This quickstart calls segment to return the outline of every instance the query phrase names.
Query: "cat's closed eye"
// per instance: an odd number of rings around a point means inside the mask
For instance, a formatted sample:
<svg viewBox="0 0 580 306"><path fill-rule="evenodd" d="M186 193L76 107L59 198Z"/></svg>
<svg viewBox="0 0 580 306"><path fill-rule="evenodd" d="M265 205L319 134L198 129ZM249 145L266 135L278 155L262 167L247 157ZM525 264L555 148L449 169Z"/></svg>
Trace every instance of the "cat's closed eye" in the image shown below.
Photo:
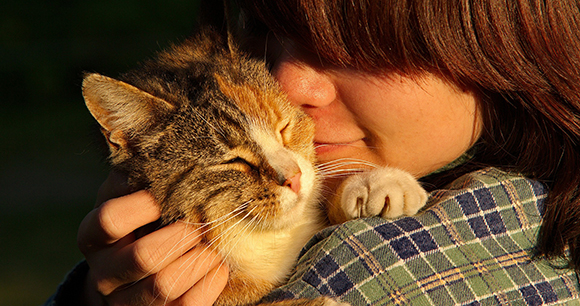
<svg viewBox="0 0 580 306"><path fill-rule="evenodd" d="M260 164L258 158L252 153L248 150L242 147L238 147L231 150L227 155L223 157L223 161L221 162L220 166L224 166L232 169L244 172L259 172Z"/></svg>
<svg viewBox="0 0 580 306"><path fill-rule="evenodd" d="M251 170L255 170L259 167L258 166L241 157L234 157L222 163L223 164L232 164L244 166L250 168Z"/></svg>

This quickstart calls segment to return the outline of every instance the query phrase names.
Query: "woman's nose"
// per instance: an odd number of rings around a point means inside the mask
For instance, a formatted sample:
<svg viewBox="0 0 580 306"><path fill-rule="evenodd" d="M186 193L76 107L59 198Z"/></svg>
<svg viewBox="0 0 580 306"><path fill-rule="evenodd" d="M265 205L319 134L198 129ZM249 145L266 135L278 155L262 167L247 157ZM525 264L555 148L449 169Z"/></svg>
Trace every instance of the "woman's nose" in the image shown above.
<svg viewBox="0 0 580 306"><path fill-rule="evenodd" d="M272 72L284 91L286 92L291 103L302 108L318 108L326 106L332 103L337 97L336 88L332 80L331 75L324 71L288 55L279 59Z"/></svg>

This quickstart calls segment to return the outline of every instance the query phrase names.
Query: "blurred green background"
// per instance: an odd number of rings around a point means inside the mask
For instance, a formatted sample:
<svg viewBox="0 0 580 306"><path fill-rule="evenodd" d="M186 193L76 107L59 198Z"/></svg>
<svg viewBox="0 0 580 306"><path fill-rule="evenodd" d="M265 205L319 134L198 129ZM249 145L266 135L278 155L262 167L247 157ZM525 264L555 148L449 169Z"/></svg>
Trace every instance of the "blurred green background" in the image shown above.
<svg viewBox="0 0 580 306"><path fill-rule="evenodd" d="M194 26L198 1L94 0L73 1L61 0L3 0L0 4L0 305L12 306L25 305L40 305L53 293L64 276L82 257L76 246L76 233L78 225L86 213L92 209L97 189L108 173L99 142L100 135L83 103L80 88L83 71L93 71L114 76L133 67L170 43L181 40L190 34Z"/></svg>

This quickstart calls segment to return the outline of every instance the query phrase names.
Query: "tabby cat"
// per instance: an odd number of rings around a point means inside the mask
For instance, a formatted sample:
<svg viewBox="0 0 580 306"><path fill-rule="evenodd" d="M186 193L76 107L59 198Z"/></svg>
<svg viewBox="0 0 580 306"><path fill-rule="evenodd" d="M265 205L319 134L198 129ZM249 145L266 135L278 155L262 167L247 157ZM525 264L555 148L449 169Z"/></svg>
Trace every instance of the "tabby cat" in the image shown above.
<svg viewBox="0 0 580 306"><path fill-rule="evenodd" d="M162 208L162 224L180 221L203 227L206 244L223 255L230 269L230 280L215 305L255 305L267 293L285 281L295 262L301 248L314 233L327 225L329 218L319 201L320 174L315 165L316 158L313 146L314 125L307 115L290 105L263 63L249 58L237 49L230 41L210 30L205 30L185 42L159 54L156 59L146 62L138 69L125 74L118 80L97 74L86 74L83 84L83 94L88 109L99 123L110 148L110 161L114 168L128 173L130 186L149 190ZM344 197L336 196L336 202L328 206L330 219L338 222L361 216L376 215L391 217L403 214L413 215L425 202L426 194L416 181L407 173L392 168L380 168L354 176L342 186ZM285 301L283 305L341 305L328 297L313 300ZM370 194L379 194L380 201L367 200ZM395 184L395 189L383 187Z"/></svg>

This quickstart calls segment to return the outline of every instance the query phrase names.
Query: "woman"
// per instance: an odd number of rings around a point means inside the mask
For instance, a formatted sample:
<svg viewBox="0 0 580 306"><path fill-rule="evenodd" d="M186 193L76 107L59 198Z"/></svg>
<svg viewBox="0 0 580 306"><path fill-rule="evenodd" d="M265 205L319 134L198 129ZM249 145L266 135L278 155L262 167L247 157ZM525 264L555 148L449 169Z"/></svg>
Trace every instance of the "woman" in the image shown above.
<svg viewBox="0 0 580 306"><path fill-rule="evenodd" d="M577 186L580 182L580 8L577 1L494 0L356 1L279 1L239 0L245 18L242 28L268 44L255 49L266 50L272 71L293 103L301 107L315 120L319 159L324 162L347 157L361 158L377 164L395 166L414 173L432 191L428 210L423 214L390 222L372 218L352 221L320 233L309 246L289 284L270 295L271 300L289 297L331 295L356 305L400 303L435 304L539 304L562 303L580 298L577 273L580 269L580 199ZM210 305L223 288L228 271L214 260L198 261L207 266L191 267L189 283L180 283L181 288L173 288L171 296L157 296L187 249L186 258L203 248L192 243L161 264L155 254L165 254L174 234L183 230L178 223L136 240L131 231L160 217L157 207L144 191L108 201L86 217L79 231L79 244L91 267L78 266L70 279L85 279L84 294L91 303L130 304L136 295L149 305L168 303ZM70 286L65 284L57 299L72 298ZM153 266L157 273L128 287ZM210 285L200 280L208 276L215 280ZM331 188L339 182L329 180L326 184ZM113 187L107 187L108 195L115 195ZM114 177L106 182L118 187Z"/></svg>

